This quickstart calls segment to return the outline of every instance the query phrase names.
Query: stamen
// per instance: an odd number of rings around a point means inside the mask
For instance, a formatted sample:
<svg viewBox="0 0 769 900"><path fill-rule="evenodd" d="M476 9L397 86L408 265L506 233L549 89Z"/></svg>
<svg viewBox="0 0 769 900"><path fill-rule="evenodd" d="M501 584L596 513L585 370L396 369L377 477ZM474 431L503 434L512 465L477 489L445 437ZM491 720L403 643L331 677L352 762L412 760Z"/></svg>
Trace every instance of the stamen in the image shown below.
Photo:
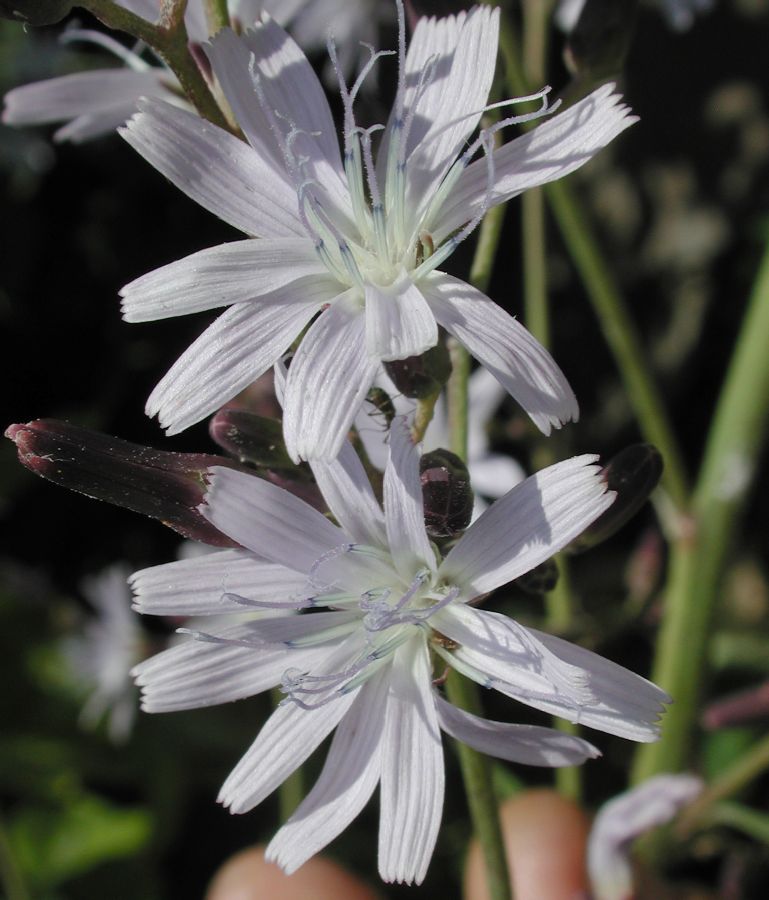
<svg viewBox="0 0 769 900"><path fill-rule="evenodd" d="M220 644L228 646L237 646L252 649L263 646L269 642L262 640L252 640L229 638L214 635L206 632L181 627L175 630L177 634L188 634L196 641L208 643Z"/></svg>
<svg viewBox="0 0 769 900"><path fill-rule="evenodd" d="M281 601L261 601L253 600L231 592L222 593L221 601L224 603L234 603L248 608L263 609L300 609L313 607L315 604L315 597L306 597L300 598L292 597L287 600Z"/></svg>
<svg viewBox="0 0 769 900"><path fill-rule="evenodd" d="M324 564L349 552L356 546L351 543L346 543L333 548L325 552L313 562L307 577L310 585L326 590L333 585L325 585L321 582L318 582L315 577L318 571Z"/></svg>

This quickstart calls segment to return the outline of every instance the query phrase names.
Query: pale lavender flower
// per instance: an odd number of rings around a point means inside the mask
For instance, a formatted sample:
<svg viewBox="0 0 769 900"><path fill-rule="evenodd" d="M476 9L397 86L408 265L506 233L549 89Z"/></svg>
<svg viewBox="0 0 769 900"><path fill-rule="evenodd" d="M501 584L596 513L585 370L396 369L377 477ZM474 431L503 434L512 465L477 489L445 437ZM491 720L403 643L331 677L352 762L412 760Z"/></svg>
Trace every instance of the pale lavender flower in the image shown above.
<svg viewBox="0 0 769 900"><path fill-rule="evenodd" d="M612 503L593 456L575 457L526 479L490 508L441 559L425 533L418 455L404 420L395 419L384 480L384 512L376 500L358 458L346 442L337 461L312 463L314 474L339 525L280 488L252 475L214 468L203 514L243 547L136 573L133 583L140 612L209 614L277 608L293 615L196 634L196 639L144 662L134 670L147 712L179 710L237 700L281 684L287 695L223 785L218 799L234 813L245 813L260 803L336 729L323 770L312 790L270 843L267 856L291 873L348 826L380 786L379 872L385 881L422 882L439 830L444 791L441 730L488 754L519 763L549 766L572 765L598 754L585 740L546 728L489 721L457 709L443 699L436 680L445 664L483 685L547 713L637 741L654 741L658 735L656 719L669 698L651 683L589 651L521 625L503 615L474 608L478 599L545 560L580 532Z"/></svg>
<svg viewBox="0 0 769 900"><path fill-rule="evenodd" d="M162 61L140 44L132 50L114 38L102 32L68 27L60 38L67 43L78 41L99 45L122 62L123 66L74 73L17 87L6 94L2 120L6 124L20 126L63 122L67 123L55 133L54 138L57 142L70 141L77 143L110 133L125 122L135 111L140 97L155 97L193 112L175 75ZM185 23L191 41L199 44L208 37L203 0L190 0L186 11ZM253 22L260 13L261 3L257 0L229 0L228 4L234 21L246 24ZM150 21L157 19L159 11L159 0L116 0L117 4Z"/></svg>
<svg viewBox="0 0 769 900"><path fill-rule="evenodd" d="M631 900L634 895L630 851L634 840L654 828L669 823L681 809L693 801L704 788L701 778L687 774L664 774L650 778L633 789L622 794L607 803L600 809L590 833L587 852L588 871L594 896L598 900Z"/></svg>
<svg viewBox="0 0 769 900"><path fill-rule="evenodd" d="M484 7L446 19L420 19L406 56L403 18L400 23L399 87L375 164L371 144L374 130L357 127L352 106L363 79L341 92L345 111L344 154L340 152L328 103L315 73L293 40L269 17L241 38L223 29L206 48L213 70L249 143L156 100L147 101L122 133L147 160L196 201L245 233L262 237L212 247L141 277L122 289L124 318L137 322L230 306L174 364L150 396L146 410L173 434L206 417L267 370L309 325L292 362L287 383L284 428L287 448L294 459L334 457L382 362L420 354L437 343L439 324L456 337L510 392L544 433L579 415L574 394L551 356L520 324L475 288L437 269L493 205L575 170L634 121L609 84L531 132L491 151L492 128L473 140L490 88L496 60L499 11Z"/></svg>
<svg viewBox="0 0 769 900"><path fill-rule="evenodd" d="M82 591L94 610L94 614L86 623L81 634L70 638L63 644L63 652L74 674L90 693L80 716L81 724L93 728L106 716L109 737L114 743L124 742L130 734L138 707L136 691L129 672L143 658L144 642L138 616L131 610L131 594L127 581L130 570L123 564L117 564L84 581Z"/></svg>

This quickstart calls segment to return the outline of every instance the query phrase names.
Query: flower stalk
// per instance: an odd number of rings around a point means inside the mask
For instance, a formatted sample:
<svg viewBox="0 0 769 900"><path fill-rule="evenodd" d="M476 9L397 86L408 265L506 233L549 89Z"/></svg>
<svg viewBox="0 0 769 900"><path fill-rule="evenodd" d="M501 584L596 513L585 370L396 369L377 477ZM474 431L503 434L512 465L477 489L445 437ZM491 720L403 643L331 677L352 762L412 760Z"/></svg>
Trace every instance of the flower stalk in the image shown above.
<svg viewBox="0 0 769 900"><path fill-rule="evenodd" d="M159 24L153 24L110 0L80 0L79 5L93 15L108 28L125 32L144 42L159 54L176 76L184 92L201 116L225 130L232 131L189 49L187 32L184 21L187 0L170 0L162 5Z"/></svg>
<svg viewBox="0 0 769 900"><path fill-rule="evenodd" d="M769 423L769 365L765 337L769 329L769 249L767 245L716 408L694 494L689 527L673 547L670 579L653 677L674 695L676 701L668 718L661 742L643 748L638 754L634 775L636 782L662 771L675 771L685 766L697 713L699 690L706 665L711 624L720 581L753 480L758 455L763 445Z"/></svg>

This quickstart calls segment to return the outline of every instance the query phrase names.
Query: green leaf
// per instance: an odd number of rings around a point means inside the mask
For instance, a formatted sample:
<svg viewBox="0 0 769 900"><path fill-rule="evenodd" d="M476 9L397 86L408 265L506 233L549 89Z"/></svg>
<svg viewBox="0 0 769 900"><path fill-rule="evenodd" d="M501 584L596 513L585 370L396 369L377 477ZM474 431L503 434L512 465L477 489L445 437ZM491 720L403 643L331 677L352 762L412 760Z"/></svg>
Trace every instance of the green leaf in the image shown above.
<svg viewBox="0 0 769 900"><path fill-rule="evenodd" d="M8 836L15 860L29 883L41 887L51 887L73 877L87 872L106 861L134 855L145 847L151 835L152 821L148 812L139 808L119 808L94 795L82 794L63 807L55 808L38 806L22 808L9 823Z"/></svg>

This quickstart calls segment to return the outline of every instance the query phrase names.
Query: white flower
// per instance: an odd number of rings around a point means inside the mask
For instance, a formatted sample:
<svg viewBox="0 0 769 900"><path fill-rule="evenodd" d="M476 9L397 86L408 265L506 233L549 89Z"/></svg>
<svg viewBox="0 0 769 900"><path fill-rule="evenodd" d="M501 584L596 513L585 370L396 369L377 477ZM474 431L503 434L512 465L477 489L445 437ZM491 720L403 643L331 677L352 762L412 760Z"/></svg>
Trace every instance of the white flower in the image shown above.
<svg viewBox="0 0 769 900"><path fill-rule="evenodd" d="M444 788L441 729L481 751L519 763L551 766L576 764L598 753L588 742L550 729L488 721L457 709L443 699L434 680L448 664L478 683L551 714L636 741L656 740L656 719L669 698L651 683L586 650L471 605L482 596L533 568L566 544L613 502L592 456L581 456L550 467L518 485L474 523L443 560L424 531L418 452L403 419L394 422L381 511L358 459L347 442L337 461L313 463L314 474L339 525L280 488L254 476L222 468L213 469L204 515L243 547L136 573L133 583L140 612L213 614L240 609L281 608L295 614L207 633L141 664L135 671L146 711L157 712L204 706L242 698L281 684L287 695L224 784L218 800L238 814L258 805L336 729L323 770L315 786L269 845L268 856L290 873L345 829L380 785L379 871L385 881L422 881L440 828Z"/></svg>
<svg viewBox="0 0 769 900"><path fill-rule="evenodd" d="M491 152L491 130L470 142L486 103L496 60L498 11L484 6L448 19L420 19L406 57L401 16L398 94L374 164L370 130L356 126L352 104L362 81L341 91L345 110L344 156L340 152L328 103L311 67L293 40L269 17L241 38L224 28L206 48L211 64L248 144L196 117L152 99L121 133L147 160L196 201L245 233L262 237L212 247L141 277L122 290L124 318L137 322L230 306L172 367L150 396L146 410L173 434L209 415L269 368L309 325L289 368L284 423L286 444L293 459L334 457L382 361L416 356L437 343L439 324L456 337L510 392L545 433L578 415L575 396L552 358L522 326L479 291L436 268L475 227L489 207L578 168L634 121L607 85L531 132ZM480 148L485 156L470 162Z"/></svg>
<svg viewBox="0 0 769 900"><path fill-rule="evenodd" d="M76 676L90 689L91 693L81 713L81 722L92 729L106 715L109 738L117 744L128 738L134 721L137 708L137 695L129 672L142 657L143 646L142 633L138 618L131 608L131 594L127 582L129 571L125 565L119 563L84 581L83 593L93 607L95 614L86 624L82 634L67 640L63 647L65 657Z"/></svg>
<svg viewBox="0 0 769 900"><path fill-rule="evenodd" d="M629 900L634 896L630 849L634 840L654 828L670 822L681 809L693 801L704 788L701 778L687 774L665 774L650 778L635 788L618 796L604 805L597 815L589 837L587 854L588 870L595 900Z"/></svg>
<svg viewBox="0 0 769 900"><path fill-rule="evenodd" d="M100 45L123 62L125 66L74 73L21 86L6 93L2 121L6 124L19 126L60 122L67 123L54 134L55 141L80 142L112 132L133 114L140 97L155 97L192 111L173 72L158 58L152 57L150 63L141 52L134 52L112 37L99 31L69 28L62 34L62 40L68 42L81 41ZM189 0L185 20L190 41L201 44L208 36L203 0ZM229 0L228 4L234 21L247 24L255 20L261 9L261 0ZM152 22L158 17L159 0L116 0L117 4Z"/></svg>

